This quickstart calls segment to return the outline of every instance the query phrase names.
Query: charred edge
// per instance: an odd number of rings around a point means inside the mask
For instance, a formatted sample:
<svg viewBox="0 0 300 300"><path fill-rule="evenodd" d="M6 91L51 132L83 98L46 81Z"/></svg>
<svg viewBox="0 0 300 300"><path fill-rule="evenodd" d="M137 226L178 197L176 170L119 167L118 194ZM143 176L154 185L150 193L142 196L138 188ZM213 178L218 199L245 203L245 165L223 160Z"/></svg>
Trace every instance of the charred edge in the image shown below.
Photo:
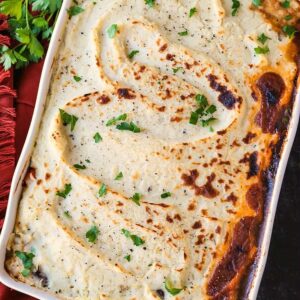
<svg viewBox="0 0 300 300"><path fill-rule="evenodd" d="M121 88L117 90L117 95L118 93L119 98L132 99L136 98L136 97L133 91L129 89L125 88Z"/></svg>
<svg viewBox="0 0 300 300"><path fill-rule="evenodd" d="M34 273L33 271L33 275L39 279L42 287L46 288L46 286L47 288L49 283L47 275L43 272L40 266L38 266L38 268Z"/></svg>
<svg viewBox="0 0 300 300"><path fill-rule="evenodd" d="M241 99L239 96L238 98L234 96L232 92L227 89L227 87L217 82L217 77L214 75L211 74L207 75L207 79L208 79L210 83L210 87L221 94L219 95L218 99L220 103L221 102L227 109L232 109L235 107L236 103L241 103Z"/></svg>
<svg viewBox="0 0 300 300"><path fill-rule="evenodd" d="M261 177L261 183L262 195L260 200L260 204L262 209L260 220L258 221L259 229L256 234L257 235L256 240L259 248L261 244L264 233L264 225L263 223L264 217L267 213L271 198L277 171L282 151L285 144L285 140L287 135L291 117L292 110L296 99L297 91L297 82L300 76L300 33L296 33L295 37L293 41L296 46L298 50L295 57L295 61L297 65L298 70L294 80L294 86L292 95L291 99L288 104L285 113L285 117L281 119L281 121L278 132L279 138L277 143L273 146L272 150L272 154L269 166L262 172ZM248 270L244 272L241 282L237 297L237 299L245 300L247 299L252 286L253 279L255 276L256 266L259 261L260 257L256 255L253 260L252 266ZM300 24L298 29L300 30Z"/></svg>
<svg viewBox="0 0 300 300"><path fill-rule="evenodd" d="M249 170L247 176L248 179L252 177L257 175L259 171L259 167L257 163L258 155L259 154L255 151L256 152L251 153L249 157Z"/></svg>

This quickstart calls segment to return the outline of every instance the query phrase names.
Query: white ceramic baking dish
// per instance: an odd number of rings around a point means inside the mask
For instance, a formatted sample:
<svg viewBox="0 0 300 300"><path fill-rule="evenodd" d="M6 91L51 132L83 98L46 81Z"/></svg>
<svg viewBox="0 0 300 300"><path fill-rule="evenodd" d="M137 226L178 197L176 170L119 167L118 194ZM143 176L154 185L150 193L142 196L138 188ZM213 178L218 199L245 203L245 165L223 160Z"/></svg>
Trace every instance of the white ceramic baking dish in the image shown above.
<svg viewBox="0 0 300 300"><path fill-rule="evenodd" d="M28 168L35 140L38 133L40 124L44 109L52 72L53 63L63 35L68 16L67 9L71 4L73 0L64 0L49 47L45 61L40 81L36 104L30 127L24 147L14 173L5 220L0 239L0 281L7 286L11 288L32 296L39 299L46 299L53 300L58 299L51 295L43 291L23 283L17 281L10 277L5 269L5 264L6 246L14 227L18 205L22 190L22 183ZM266 263L275 215L279 195L288 159L296 133L300 114L300 90L294 105L293 112L290 123L290 127L282 153L281 158L276 177L272 198L268 200L269 206L267 207L264 222L260 234L261 237L259 250L248 288L246 299L252 300L256 299L259 287Z"/></svg>

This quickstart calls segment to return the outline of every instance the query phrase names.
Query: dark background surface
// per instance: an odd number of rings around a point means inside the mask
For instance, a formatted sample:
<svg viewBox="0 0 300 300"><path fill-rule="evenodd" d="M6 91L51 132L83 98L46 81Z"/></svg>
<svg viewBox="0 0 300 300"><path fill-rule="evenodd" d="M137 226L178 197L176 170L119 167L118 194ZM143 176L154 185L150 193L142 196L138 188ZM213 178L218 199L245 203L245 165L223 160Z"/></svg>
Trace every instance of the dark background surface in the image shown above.
<svg viewBox="0 0 300 300"><path fill-rule="evenodd" d="M279 199L268 258L257 300L300 300L300 127L297 134L287 167Z"/></svg>

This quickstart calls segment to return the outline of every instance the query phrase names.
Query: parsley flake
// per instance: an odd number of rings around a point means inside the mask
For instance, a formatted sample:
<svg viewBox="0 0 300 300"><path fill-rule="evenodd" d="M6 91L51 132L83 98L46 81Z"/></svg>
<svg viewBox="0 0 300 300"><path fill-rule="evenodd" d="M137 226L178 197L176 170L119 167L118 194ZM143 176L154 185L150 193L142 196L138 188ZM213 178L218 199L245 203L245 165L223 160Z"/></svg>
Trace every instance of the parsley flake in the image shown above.
<svg viewBox="0 0 300 300"><path fill-rule="evenodd" d="M77 5L73 5L75 6L71 6L67 11L70 17L77 15L83 12L84 10L83 8Z"/></svg>
<svg viewBox="0 0 300 300"><path fill-rule="evenodd" d="M166 193L162 193L161 196L162 199L167 198L171 196L171 193L169 192L164 192Z"/></svg>
<svg viewBox="0 0 300 300"><path fill-rule="evenodd" d="M142 195L139 193L135 193L130 199L139 206L140 206L140 202Z"/></svg>
<svg viewBox="0 0 300 300"><path fill-rule="evenodd" d="M175 288L172 283L169 279L166 279L165 284L165 289L173 296L174 296L180 293L183 289L184 288Z"/></svg>
<svg viewBox="0 0 300 300"><path fill-rule="evenodd" d="M270 38L263 33L262 33L258 36L257 40L262 44L265 44L267 41L268 40L272 39Z"/></svg>
<svg viewBox="0 0 300 300"><path fill-rule="evenodd" d="M183 70L183 67L178 67L176 68L172 68L174 74L176 74L178 71Z"/></svg>
<svg viewBox="0 0 300 300"><path fill-rule="evenodd" d="M253 5L257 6L257 7L262 5L262 1L260 0L252 0Z"/></svg>
<svg viewBox="0 0 300 300"><path fill-rule="evenodd" d="M129 263L131 260L131 255L127 255L124 257Z"/></svg>
<svg viewBox="0 0 300 300"><path fill-rule="evenodd" d="M30 273L33 266L33 259L35 256L33 253L29 252L16 251L15 254L18 258L22 261L24 269L22 270L21 274L25 277L27 277Z"/></svg>
<svg viewBox="0 0 300 300"><path fill-rule="evenodd" d="M254 48L255 53L258 54L266 54L270 52L269 47L267 46L265 47L258 47Z"/></svg>
<svg viewBox="0 0 300 300"><path fill-rule="evenodd" d="M178 32L178 35L183 36L187 36L188 34L188 30L184 30L186 31Z"/></svg>
<svg viewBox="0 0 300 300"><path fill-rule="evenodd" d="M69 212L70 211L64 211L64 216L70 219L72 218Z"/></svg>
<svg viewBox="0 0 300 300"><path fill-rule="evenodd" d="M127 119L127 114L123 114L121 115L117 116L119 117L114 117L111 119L107 121L106 126L110 126L114 125L119 121L123 121Z"/></svg>
<svg viewBox="0 0 300 300"><path fill-rule="evenodd" d="M112 24L107 30L107 31L109 38L114 38L118 30L118 28L117 24Z"/></svg>
<svg viewBox="0 0 300 300"><path fill-rule="evenodd" d="M123 130L130 131L134 133L138 133L142 131L141 130L137 125L132 122L128 123L129 122L123 122L119 124L115 127L119 130Z"/></svg>
<svg viewBox="0 0 300 300"><path fill-rule="evenodd" d="M189 14L190 19L197 11L196 7L194 7L190 9Z"/></svg>
<svg viewBox="0 0 300 300"><path fill-rule="evenodd" d="M237 12L240 7L240 1L236 0L232 0L232 5L231 9L232 7L232 13L231 11L232 16L236 16Z"/></svg>
<svg viewBox="0 0 300 300"><path fill-rule="evenodd" d="M155 0L145 0L145 4L149 6L150 7L154 7L155 3Z"/></svg>
<svg viewBox="0 0 300 300"><path fill-rule="evenodd" d="M105 184L102 184L98 192L99 197L102 197L106 195L107 193L107 188Z"/></svg>
<svg viewBox="0 0 300 300"><path fill-rule="evenodd" d="M286 8L290 8L290 0L286 0L280 3L282 7L288 9Z"/></svg>
<svg viewBox="0 0 300 300"><path fill-rule="evenodd" d="M145 242L145 241L136 235L131 234L131 232L125 229L122 229L121 231L125 236L126 237L131 239L135 246L139 246L144 244Z"/></svg>
<svg viewBox="0 0 300 300"><path fill-rule="evenodd" d="M114 179L115 180L121 180L123 177L123 173L121 172L119 172Z"/></svg>
<svg viewBox="0 0 300 300"><path fill-rule="evenodd" d="M87 166L79 164L75 164L72 166L78 170L82 170L87 168L85 167Z"/></svg>
<svg viewBox="0 0 300 300"><path fill-rule="evenodd" d="M89 242L94 243L95 243L100 232L96 225L92 226L86 233L86 238L87 238Z"/></svg>
<svg viewBox="0 0 300 300"><path fill-rule="evenodd" d="M58 191L57 190L56 195L61 197L66 198L69 193L70 193L72 189L72 185L70 184L65 184L64 189L65 190L60 191Z"/></svg>
<svg viewBox="0 0 300 300"><path fill-rule="evenodd" d="M289 21L293 18L292 15L287 15L283 18L287 21Z"/></svg>
<svg viewBox="0 0 300 300"><path fill-rule="evenodd" d="M290 38L292 38L290 39L294 38L295 34L297 31L295 27L290 25L284 25L282 29L285 34Z"/></svg>
<svg viewBox="0 0 300 300"><path fill-rule="evenodd" d="M128 54L128 58L131 59L141 51L137 50L133 50Z"/></svg>
<svg viewBox="0 0 300 300"><path fill-rule="evenodd" d="M97 132L93 137L93 138L95 142L96 143L98 143L103 140L102 139L101 135Z"/></svg>
<svg viewBox="0 0 300 300"><path fill-rule="evenodd" d="M71 115L64 111L65 110L59 109L61 118L63 122L64 127L65 126L70 124L71 130L72 131L74 130L77 120L78 122L78 117L74 116L76 115Z"/></svg>
<svg viewBox="0 0 300 300"><path fill-rule="evenodd" d="M74 77L73 75L73 79L77 82L81 81L83 79L79 76L75 75Z"/></svg>

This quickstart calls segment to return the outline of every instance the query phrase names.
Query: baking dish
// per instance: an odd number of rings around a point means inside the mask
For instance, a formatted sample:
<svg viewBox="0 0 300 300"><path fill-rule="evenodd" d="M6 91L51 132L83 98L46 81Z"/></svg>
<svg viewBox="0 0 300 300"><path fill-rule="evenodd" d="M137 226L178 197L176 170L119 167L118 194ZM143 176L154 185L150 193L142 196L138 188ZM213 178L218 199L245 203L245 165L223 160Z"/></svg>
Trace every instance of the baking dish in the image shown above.
<svg viewBox="0 0 300 300"><path fill-rule="evenodd" d="M54 297L46 293L16 281L9 277L4 267L4 263L7 243L14 226L18 203L22 188L22 182L27 170L33 147L34 142L36 137L43 112L50 81L53 61L55 60L55 54L59 46L61 37L63 33L67 17L66 9L71 3L71 1L64 1L63 5L53 37L49 48L44 67L40 84L36 107L27 139L22 154L15 172L12 184L7 215L1 238L1 253L0 251L1 265L0 278L3 283L15 289L31 295L37 298L44 299L55 299ZM248 284L247 294L246 298L255 300L266 260L270 241L271 234L276 208L277 202L285 168L287 163L288 157L296 131L299 117L299 95L295 104L287 138L280 162L272 195L272 199L269 199L265 217L263 227L260 231L261 235L260 246L258 256L252 271L252 275Z"/></svg>

